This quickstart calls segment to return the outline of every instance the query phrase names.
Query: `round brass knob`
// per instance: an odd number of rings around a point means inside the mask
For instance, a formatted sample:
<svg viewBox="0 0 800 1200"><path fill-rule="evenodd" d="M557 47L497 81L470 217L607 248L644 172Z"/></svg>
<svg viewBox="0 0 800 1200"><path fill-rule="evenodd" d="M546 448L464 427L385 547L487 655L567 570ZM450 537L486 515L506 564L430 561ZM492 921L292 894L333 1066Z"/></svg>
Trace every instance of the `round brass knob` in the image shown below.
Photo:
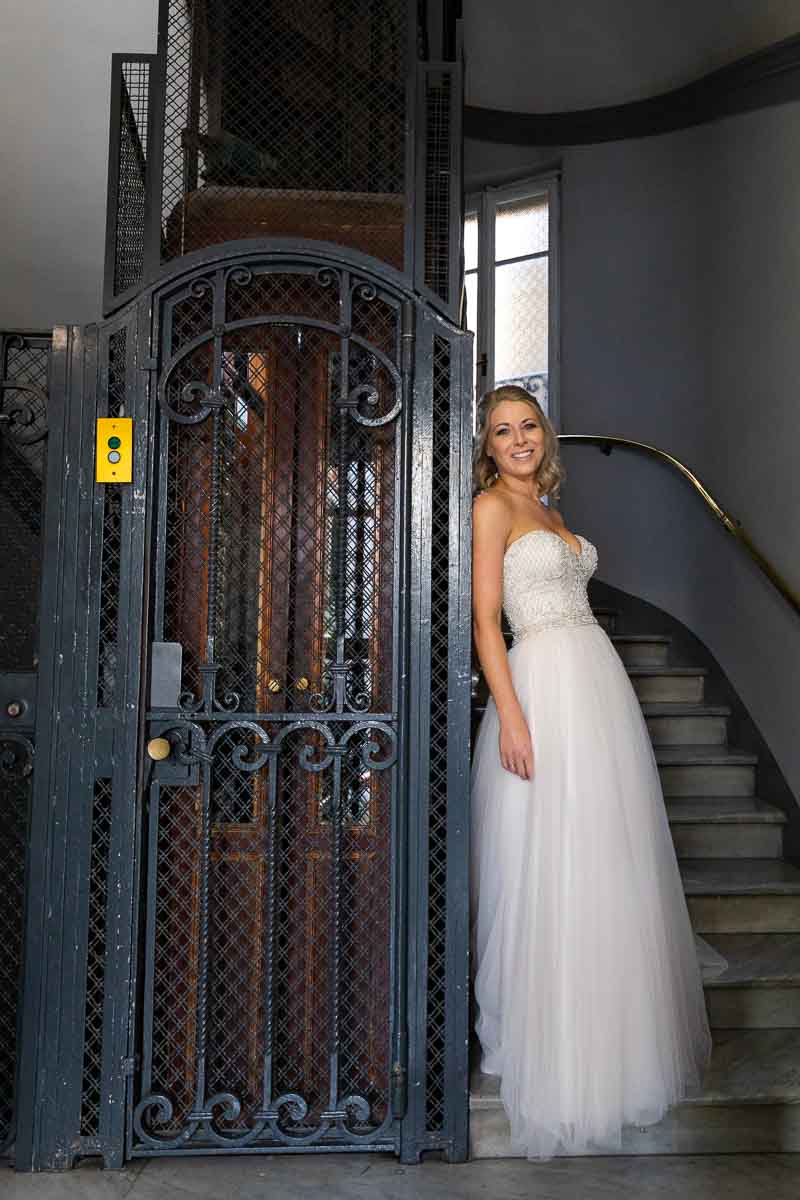
<svg viewBox="0 0 800 1200"><path fill-rule="evenodd" d="M308 689L310 685L308 677L302 676L296 681L295 685L296 689L300 691L304 691Z"/></svg>
<svg viewBox="0 0 800 1200"><path fill-rule="evenodd" d="M272 677L268 682L268 688L269 692L274 694L280 692L281 688L280 681Z"/></svg>
<svg viewBox="0 0 800 1200"><path fill-rule="evenodd" d="M13 701L7 704L6 711L7 716L11 718L16 718L23 714L24 708L23 702Z"/></svg>
<svg viewBox="0 0 800 1200"><path fill-rule="evenodd" d="M159 761L163 760L170 756L172 749L171 744L167 738L163 737L157 737L150 740L147 745L147 754L152 760Z"/></svg>

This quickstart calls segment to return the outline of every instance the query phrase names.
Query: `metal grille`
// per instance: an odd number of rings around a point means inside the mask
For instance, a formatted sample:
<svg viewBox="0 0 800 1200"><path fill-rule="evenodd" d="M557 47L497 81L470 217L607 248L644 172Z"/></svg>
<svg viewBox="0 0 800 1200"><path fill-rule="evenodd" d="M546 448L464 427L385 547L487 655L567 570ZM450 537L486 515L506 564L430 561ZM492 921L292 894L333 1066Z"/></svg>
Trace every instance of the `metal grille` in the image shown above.
<svg viewBox="0 0 800 1200"><path fill-rule="evenodd" d="M42 523L46 462L48 368L51 343L50 335L0 332L0 563L0 680L3 686L3 727L0 731L0 874L4 883L0 892L0 1155L8 1151L15 1137L15 1089L18 1048L19 1000L22 977L25 872L34 756L32 710L22 709L13 717L9 706L21 695L34 699L31 681L38 661L38 624Z"/></svg>
<svg viewBox="0 0 800 1200"><path fill-rule="evenodd" d="M144 266L146 177L150 72L150 61L146 58L133 58L120 61L119 92L118 165L115 196L116 208L113 283L114 294L118 295L142 282Z"/></svg>
<svg viewBox="0 0 800 1200"><path fill-rule="evenodd" d="M46 458L47 408L47 384L50 338L43 335L0 333L0 560L4 565L0 573L0 670L30 670L35 668L38 643L38 601L39 597L42 511Z"/></svg>
<svg viewBox="0 0 800 1200"><path fill-rule="evenodd" d="M450 242L452 170L452 147L450 134L452 77L449 73L429 72L426 77L426 159L425 164L424 253L424 278L426 286L447 302L450 298L451 247Z"/></svg>
<svg viewBox="0 0 800 1200"><path fill-rule="evenodd" d="M445 1002L446 997L448 766L450 571L449 537L450 515L451 346L445 339L435 336L433 363L433 430L432 529L440 532L432 540L431 577L431 677L429 809L427 1029L426 1076L426 1128L430 1131L441 1130L445 1115L445 1045L446 1035Z"/></svg>
<svg viewBox="0 0 800 1200"><path fill-rule="evenodd" d="M102 1076L107 908L112 786L110 779L97 779L95 783L92 813L92 839L89 869L89 896L84 1033L84 1044L80 1131L83 1136L92 1136L98 1133Z"/></svg>
<svg viewBox="0 0 800 1200"><path fill-rule="evenodd" d="M134 1120L138 1146L348 1143L389 1135L391 831L396 766L398 514L396 496L402 423L399 304L370 283L338 271L241 269L197 280L172 304L162 332L167 364L159 384L162 448L154 579L155 638L182 647L182 674L175 681L172 708L150 712L152 727L174 741L173 755L154 772L150 790L152 909L149 918L142 1093ZM209 328L209 315L224 308L226 321Z"/></svg>
<svg viewBox="0 0 800 1200"><path fill-rule="evenodd" d="M227 3L169 0L168 10L162 215L165 259L235 238L287 234L325 240L360 249L403 267L404 176L407 56L405 0L310 0L304 5L277 5L268 0L231 0Z"/></svg>
<svg viewBox="0 0 800 1200"><path fill-rule="evenodd" d="M120 553L122 496L121 485L105 484L103 488L104 503L101 571L97 692L98 707L109 707L113 704L117 671L118 620L120 595ZM126 389L127 328L123 327L111 334L108 341L108 356L105 377L107 381L105 397L100 397L99 408L105 407L105 416L112 417L124 415Z"/></svg>
<svg viewBox="0 0 800 1200"><path fill-rule="evenodd" d="M3 886L0 890L0 1156L8 1149L14 1138L14 1106L18 1035L18 1001L21 987L23 922L25 887L25 861L28 836L31 781L34 751L31 739L21 734L0 731L0 866L3 876Z"/></svg>

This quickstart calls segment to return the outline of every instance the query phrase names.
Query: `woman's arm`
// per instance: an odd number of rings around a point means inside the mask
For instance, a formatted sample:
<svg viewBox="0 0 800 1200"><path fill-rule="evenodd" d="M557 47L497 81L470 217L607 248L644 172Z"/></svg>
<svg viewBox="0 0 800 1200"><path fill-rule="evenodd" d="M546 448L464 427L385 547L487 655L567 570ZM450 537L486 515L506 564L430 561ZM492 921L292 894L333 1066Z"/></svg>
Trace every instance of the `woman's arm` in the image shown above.
<svg viewBox="0 0 800 1200"><path fill-rule="evenodd" d="M472 557L473 633L480 664L497 708L500 725L500 758L504 768L526 779L531 778L533 767L533 754L530 731L513 686L507 653L501 627L503 559L507 537L510 530L510 517L502 500L488 492L477 497L473 505L473 553Z"/></svg>

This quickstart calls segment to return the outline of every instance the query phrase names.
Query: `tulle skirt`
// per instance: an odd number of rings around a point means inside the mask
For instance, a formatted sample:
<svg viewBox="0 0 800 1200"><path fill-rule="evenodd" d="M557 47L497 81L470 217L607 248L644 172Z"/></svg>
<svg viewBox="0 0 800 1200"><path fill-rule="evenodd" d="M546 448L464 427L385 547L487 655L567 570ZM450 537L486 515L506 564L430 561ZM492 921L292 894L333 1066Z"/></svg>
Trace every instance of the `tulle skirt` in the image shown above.
<svg viewBox="0 0 800 1200"><path fill-rule="evenodd" d="M699 1089L712 1049L702 983L701 948L711 974L725 968L726 960L693 934L648 729L626 670L601 625L546 629L518 641L508 654L514 686L533 734L534 773L528 782L506 771L499 761L497 712L490 699L475 743L472 773L472 940L474 983L482 1071L501 1077L500 1093L511 1127L512 1149L532 1159L621 1148L622 1125L646 1126L658 1122L671 1104Z"/></svg>

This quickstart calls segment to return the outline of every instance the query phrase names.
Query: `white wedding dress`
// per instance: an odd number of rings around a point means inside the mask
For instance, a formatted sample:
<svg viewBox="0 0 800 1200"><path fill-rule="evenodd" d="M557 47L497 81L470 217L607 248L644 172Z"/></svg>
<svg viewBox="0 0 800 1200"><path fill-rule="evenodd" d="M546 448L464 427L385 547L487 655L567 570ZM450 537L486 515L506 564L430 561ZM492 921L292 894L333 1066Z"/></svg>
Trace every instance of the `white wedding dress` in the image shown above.
<svg viewBox="0 0 800 1200"><path fill-rule="evenodd" d="M512 1149L532 1159L621 1148L622 1125L646 1126L659 1121L669 1106L700 1087L712 1047L701 980L726 968L727 961L692 931L651 742L637 696L612 642L591 611L585 587L597 564L596 547L579 535L580 555L553 530L532 530L508 547L503 566L503 606L515 638L508 655L514 687L532 731L535 769L529 782L505 770L499 760L497 711L490 697L475 743L472 772L472 951L482 1072L500 1076L500 1095L510 1122Z"/></svg>

